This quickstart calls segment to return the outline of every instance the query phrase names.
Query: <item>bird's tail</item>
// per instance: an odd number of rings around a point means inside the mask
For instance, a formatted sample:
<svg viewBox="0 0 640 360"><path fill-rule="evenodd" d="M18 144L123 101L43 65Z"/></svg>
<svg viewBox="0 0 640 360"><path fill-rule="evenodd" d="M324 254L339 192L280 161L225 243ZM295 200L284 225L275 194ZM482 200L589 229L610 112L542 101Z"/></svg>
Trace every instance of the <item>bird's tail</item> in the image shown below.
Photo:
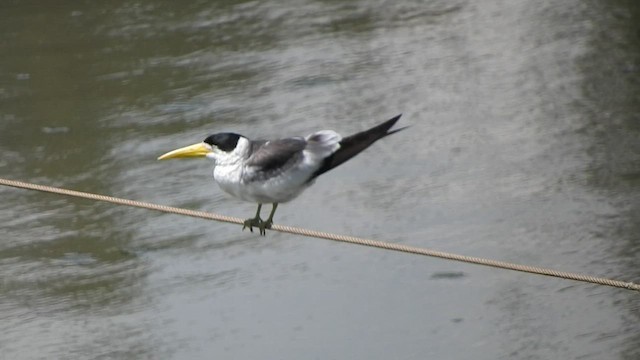
<svg viewBox="0 0 640 360"><path fill-rule="evenodd" d="M317 170L312 179L338 166L357 155L378 140L392 134L404 129L407 127L391 130L389 129L398 121L402 114L400 114L390 119L379 125L364 131L344 138L339 142L340 148L324 161L322 166Z"/></svg>

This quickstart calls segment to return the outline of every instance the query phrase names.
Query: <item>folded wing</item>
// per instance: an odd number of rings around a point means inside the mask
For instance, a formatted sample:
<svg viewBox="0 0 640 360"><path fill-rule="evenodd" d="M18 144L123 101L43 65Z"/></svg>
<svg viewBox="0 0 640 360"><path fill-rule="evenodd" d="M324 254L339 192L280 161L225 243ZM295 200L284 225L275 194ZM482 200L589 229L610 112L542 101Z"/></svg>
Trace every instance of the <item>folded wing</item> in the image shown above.
<svg viewBox="0 0 640 360"><path fill-rule="evenodd" d="M390 131L390 128L401 118L401 114L390 119L379 125L365 131L344 138L339 141L339 148L324 160L320 168L313 174L312 179L338 166L357 155L378 140L392 134L404 129L402 128Z"/></svg>

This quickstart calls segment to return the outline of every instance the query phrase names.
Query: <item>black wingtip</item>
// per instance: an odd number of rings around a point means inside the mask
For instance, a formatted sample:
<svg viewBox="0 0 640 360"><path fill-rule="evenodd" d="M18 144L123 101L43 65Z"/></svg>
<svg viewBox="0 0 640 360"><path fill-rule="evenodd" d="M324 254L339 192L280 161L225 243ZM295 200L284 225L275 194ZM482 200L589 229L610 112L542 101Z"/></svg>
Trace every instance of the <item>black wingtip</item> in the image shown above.
<svg viewBox="0 0 640 360"><path fill-rule="evenodd" d="M400 130L394 130L390 131L390 130L400 118L403 114L399 114L394 117L368 130L362 133L376 133L382 136L386 136L388 134L399 131Z"/></svg>
<svg viewBox="0 0 640 360"><path fill-rule="evenodd" d="M313 174L312 179L327 171L333 169L356 155L367 148L375 142L389 135L405 129L406 127L390 130L403 114L400 114L370 129L352 135L344 138L340 142L340 148L324 161L323 165Z"/></svg>
<svg viewBox="0 0 640 360"><path fill-rule="evenodd" d="M394 117L386 121L385 124L390 124L392 126L399 120L402 115L402 112Z"/></svg>
<svg viewBox="0 0 640 360"><path fill-rule="evenodd" d="M401 128L391 130L391 129L400 118L403 114L401 113L386 121L382 124L380 126L382 127L386 127L386 135L390 135L405 129L409 127L410 126L405 126Z"/></svg>
<svg viewBox="0 0 640 360"><path fill-rule="evenodd" d="M411 126L405 126L403 127L389 131L388 130L387 135L390 135L406 129L410 127Z"/></svg>

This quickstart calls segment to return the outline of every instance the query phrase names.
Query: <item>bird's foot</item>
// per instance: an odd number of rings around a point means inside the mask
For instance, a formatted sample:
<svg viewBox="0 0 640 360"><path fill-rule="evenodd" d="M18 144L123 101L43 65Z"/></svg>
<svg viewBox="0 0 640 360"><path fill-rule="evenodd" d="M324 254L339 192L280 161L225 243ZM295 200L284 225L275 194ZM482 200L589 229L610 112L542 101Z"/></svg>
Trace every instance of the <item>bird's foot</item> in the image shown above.
<svg viewBox="0 0 640 360"><path fill-rule="evenodd" d="M254 217L256 218L251 218L244 221L243 227L242 230L246 229L244 228L249 228L250 231L253 232L253 227L260 227L263 222L263 220L259 217Z"/></svg>
<svg viewBox="0 0 640 360"><path fill-rule="evenodd" d="M260 235L265 236L266 234L266 229L270 229L273 222L271 220L263 221L261 218L257 217L255 218L251 218L244 221L243 230L248 227L250 231L253 232L253 227L257 227L259 229Z"/></svg>

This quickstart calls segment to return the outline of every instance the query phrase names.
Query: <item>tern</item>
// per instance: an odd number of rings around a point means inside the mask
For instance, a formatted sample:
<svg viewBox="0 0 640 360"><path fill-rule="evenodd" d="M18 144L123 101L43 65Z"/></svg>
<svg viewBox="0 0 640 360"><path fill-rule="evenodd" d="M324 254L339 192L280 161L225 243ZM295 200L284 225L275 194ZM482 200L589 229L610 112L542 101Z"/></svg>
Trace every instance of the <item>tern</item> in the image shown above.
<svg viewBox="0 0 640 360"><path fill-rule="evenodd" d="M266 235L266 229L271 228L278 204L287 202L295 198L314 182L318 176L338 166L357 155L378 140L404 129L390 130L400 118L400 114L370 129L345 137L332 130L323 130L312 133L304 137L294 137L272 140L251 140L242 135L229 132L217 133L209 136L202 142L174 150L159 156L158 160L177 158L205 157L214 161L213 177L221 189L237 198L258 204L256 216L244 221L243 231L246 227L253 233L253 227L258 227L261 235ZM272 203L272 210L266 221L260 217L262 204Z"/></svg>

